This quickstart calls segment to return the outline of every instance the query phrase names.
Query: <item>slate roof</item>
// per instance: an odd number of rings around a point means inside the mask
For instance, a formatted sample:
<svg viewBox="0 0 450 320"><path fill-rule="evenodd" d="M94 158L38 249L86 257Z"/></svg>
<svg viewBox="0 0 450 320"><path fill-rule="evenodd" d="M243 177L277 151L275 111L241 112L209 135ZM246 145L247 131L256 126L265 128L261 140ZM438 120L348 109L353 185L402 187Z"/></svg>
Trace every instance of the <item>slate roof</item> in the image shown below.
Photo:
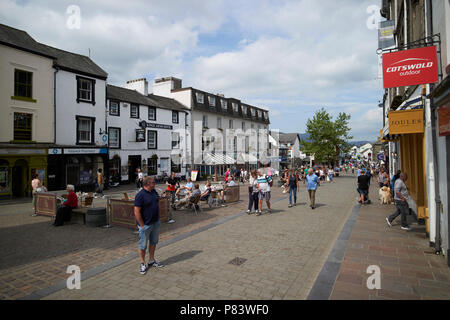
<svg viewBox="0 0 450 320"><path fill-rule="evenodd" d="M43 51L41 45L32 38L29 34L24 31L10 27L4 24L0 24L0 44L1 44L23 50L40 55L50 58L56 58L53 56L49 56L48 52Z"/></svg>
<svg viewBox="0 0 450 320"><path fill-rule="evenodd" d="M25 31L13 28L4 24L0 24L0 43L11 47L54 59L55 65L63 69L73 72L106 80L108 74L87 56L82 55L69 52L45 45L36 41Z"/></svg>
<svg viewBox="0 0 450 320"><path fill-rule="evenodd" d="M42 44L42 50L52 56L56 56L56 65L61 68L70 71L80 71L88 76L92 76L101 78L105 80L108 76L107 72L100 67L88 57L83 55L73 53L52 47Z"/></svg>
<svg viewBox="0 0 450 320"><path fill-rule="evenodd" d="M286 143L295 144L295 139L297 139L297 136L300 140L298 133L280 133L279 135L279 139L280 143Z"/></svg>
<svg viewBox="0 0 450 320"><path fill-rule="evenodd" d="M138 91L112 85L107 85L106 93L107 99L138 104L143 105L155 107L172 110L184 111L188 110L188 108L174 99L164 97L151 94L146 96L138 92Z"/></svg>

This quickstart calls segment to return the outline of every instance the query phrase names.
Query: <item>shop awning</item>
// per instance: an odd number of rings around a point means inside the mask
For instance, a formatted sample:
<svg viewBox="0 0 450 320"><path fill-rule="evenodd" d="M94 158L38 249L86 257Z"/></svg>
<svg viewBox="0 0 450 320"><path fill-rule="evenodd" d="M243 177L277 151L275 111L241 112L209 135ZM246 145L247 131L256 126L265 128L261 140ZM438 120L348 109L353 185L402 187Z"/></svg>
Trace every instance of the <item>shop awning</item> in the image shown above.
<svg viewBox="0 0 450 320"><path fill-rule="evenodd" d="M258 161L258 160L254 155L246 153L240 153L238 156L237 162L240 163L257 163Z"/></svg>
<svg viewBox="0 0 450 320"><path fill-rule="evenodd" d="M219 165L230 164L230 165L235 163L235 160L229 156L228 155L220 154L213 154L207 153L204 157L204 163L208 165Z"/></svg>
<svg viewBox="0 0 450 320"><path fill-rule="evenodd" d="M417 95L405 101L398 107L397 111L399 110L416 109L423 108L423 100L424 100L422 95Z"/></svg>

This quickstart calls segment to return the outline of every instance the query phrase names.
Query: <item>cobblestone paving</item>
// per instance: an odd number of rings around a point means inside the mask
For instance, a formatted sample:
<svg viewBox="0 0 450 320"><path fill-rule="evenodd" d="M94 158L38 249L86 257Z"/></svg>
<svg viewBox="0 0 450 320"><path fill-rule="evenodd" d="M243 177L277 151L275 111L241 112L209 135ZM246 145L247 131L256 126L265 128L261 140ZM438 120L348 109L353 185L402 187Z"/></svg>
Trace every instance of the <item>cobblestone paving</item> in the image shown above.
<svg viewBox="0 0 450 320"><path fill-rule="evenodd" d="M404 300L437 299L450 300L450 271L443 256L434 254L434 248L430 247L425 225L419 225L410 215L408 218L412 231L405 231L400 229L400 215L394 222L390 228L384 219L395 211L395 205L381 205L377 199L378 188L372 185L370 197L374 203L361 208L348 244L344 259L334 286L330 299L334 300L353 299L395 299ZM381 289L368 290L367 285L368 275L367 266L376 265L380 267L381 275Z"/></svg>
<svg viewBox="0 0 450 320"><path fill-rule="evenodd" d="M137 235L130 229L116 227L110 228L90 228L84 225L72 224L66 224L62 227L53 228L51 218L43 216L31 217L31 202L5 205L0 206L0 299L18 299L45 288L67 278L67 265L78 265L83 271L106 264L115 259L125 257L136 252ZM231 204L224 208L205 209L203 214L195 215L191 212L183 211L174 212L175 224L162 224L160 241L168 240L237 213L246 209L247 201L246 187L241 187L241 201ZM94 206L104 206L106 201L99 198L94 200ZM120 188L124 190L113 189L105 194L119 194L127 188ZM275 196L281 196L281 191L275 190Z"/></svg>
<svg viewBox="0 0 450 320"><path fill-rule="evenodd" d="M273 213L260 216L244 215L158 249L156 257L167 266L161 269L151 269L145 276L138 274L139 259L132 260L82 281L80 290L63 289L44 298L47 299L224 299L305 299L315 280L355 202L355 181L353 177L339 177L334 184L325 184L319 188L316 201L318 205L314 211L307 205L305 185L301 185L297 207L289 208L287 199L276 202L273 206ZM239 266L228 263L237 257L247 260ZM274 187L273 200L281 196L279 189ZM239 212L238 208L229 207L222 210L235 213ZM136 242L129 249L136 250Z"/></svg>

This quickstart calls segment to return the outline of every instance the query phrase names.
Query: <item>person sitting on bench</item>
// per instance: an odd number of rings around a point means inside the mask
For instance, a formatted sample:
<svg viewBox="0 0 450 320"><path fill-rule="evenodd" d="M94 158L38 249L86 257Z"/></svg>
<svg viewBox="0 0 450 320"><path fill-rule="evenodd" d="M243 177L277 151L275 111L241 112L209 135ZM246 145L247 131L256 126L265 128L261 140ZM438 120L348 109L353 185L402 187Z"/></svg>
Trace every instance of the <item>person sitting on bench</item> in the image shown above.
<svg viewBox="0 0 450 320"><path fill-rule="evenodd" d="M72 209L76 209L78 206L78 199L76 194L74 191L74 186L72 185L67 185L66 191L68 192L67 200L66 200L60 205L58 207L55 219L54 226L62 226L66 221L70 221L71 217Z"/></svg>
<svg viewBox="0 0 450 320"><path fill-rule="evenodd" d="M187 192L188 197L190 196L193 189L193 183L191 182L191 178L188 177L187 180L187 182L185 186L181 186L181 187L177 189L176 193L177 197L181 191L182 190L186 190Z"/></svg>
<svg viewBox="0 0 450 320"><path fill-rule="evenodd" d="M220 196L221 206L224 207L225 207L225 201L224 197L226 192L228 189L228 187L232 187L237 185L232 177L231 180L227 182L224 186L224 189L220 191L219 196Z"/></svg>
<svg viewBox="0 0 450 320"><path fill-rule="evenodd" d="M208 180L206 183L205 190L206 191L202 193L200 199L202 201L208 201L209 198L212 191L211 184Z"/></svg>
<svg viewBox="0 0 450 320"><path fill-rule="evenodd" d="M191 195L186 197L178 202L176 204L176 208L178 209L191 203L195 203L194 202L197 196L201 195L201 192L199 188L199 184L197 183L196 183L193 190Z"/></svg>

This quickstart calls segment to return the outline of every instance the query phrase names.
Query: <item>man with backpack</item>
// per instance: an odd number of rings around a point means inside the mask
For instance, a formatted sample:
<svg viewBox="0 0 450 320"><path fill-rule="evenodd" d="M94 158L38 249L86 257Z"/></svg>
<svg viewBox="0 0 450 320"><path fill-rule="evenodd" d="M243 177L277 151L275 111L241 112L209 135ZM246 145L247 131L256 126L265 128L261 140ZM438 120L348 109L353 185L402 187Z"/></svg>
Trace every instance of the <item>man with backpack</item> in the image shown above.
<svg viewBox="0 0 450 320"><path fill-rule="evenodd" d="M273 184L272 177L262 173L260 169L257 172L258 177L257 178L257 185L259 192L259 197L258 195L259 203L258 211L257 216L261 215L261 211L263 200L265 200L268 208L268 213L270 214L271 213L270 202L270 195L271 187Z"/></svg>

